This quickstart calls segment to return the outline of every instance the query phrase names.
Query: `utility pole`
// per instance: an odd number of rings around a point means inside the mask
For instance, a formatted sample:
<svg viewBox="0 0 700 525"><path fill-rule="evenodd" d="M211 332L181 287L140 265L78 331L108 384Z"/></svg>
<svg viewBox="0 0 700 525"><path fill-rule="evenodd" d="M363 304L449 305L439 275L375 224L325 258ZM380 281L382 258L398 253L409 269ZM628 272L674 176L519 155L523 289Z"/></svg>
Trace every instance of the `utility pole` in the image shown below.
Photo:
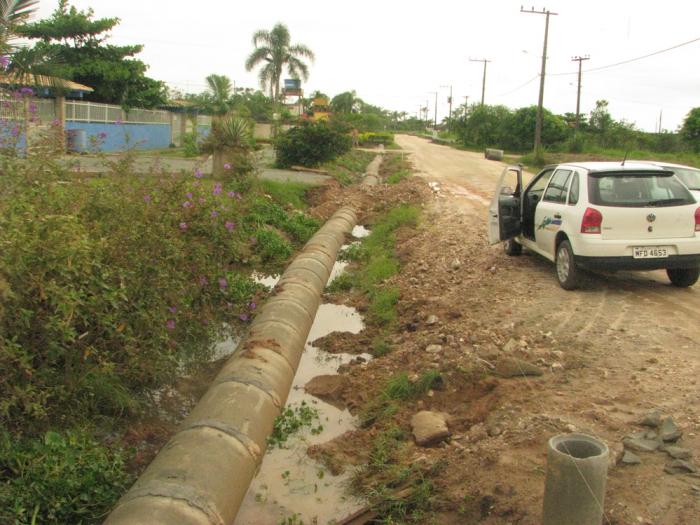
<svg viewBox="0 0 700 525"><path fill-rule="evenodd" d="M483 59L471 59L470 57L469 61L474 62L483 62L483 67L482 86L482 90L481 105L484 105L485 95L485 91L486 73L487 63L491 62L491 60Z"/></svg>
<svg viewBox="0 0 700 525"><path fill-rule="evenodd" d="M434 113L434 126L433 130L437 128L437 110L438 92L436 91L434 92L427 92L430 94L434 94L435 98Z"/></svg>
<svg viewBox="0 0 700 525"><path fill-rule="evenodd" d="M544 85L546 69L547 47L549 20L550 15L558 16L558 13L553 13L548 10L536 11L532 8L531 10L526 10L521 6L521 13L541 14L546 16L544 40L542 59L540 78L540 83L538 105L536 123L534 148L535 158L541 161L542 157L541 144L541 139L543 112Z"/></svg>
<svg viewBox="0 0 700 525"><path fill-rule="evenodd" d="M582 62L590 59L589 54L584 56L580 56L572 57L572 61L578 61L578 77L577 92L576 113L575 124L574 128L576 133L580 125L580 104L581 88L582 66Z"/></svg>
<svg viewBox="0 0 700 525"><path fill-rule="evenodd" d="M451 130L451 124L452 106L452 102L453 94L452 85L448 86L439 86L442 88L448 88L449 86L450 92L450 93L448 97L449 110L448 117L448 130Z"/></svg>

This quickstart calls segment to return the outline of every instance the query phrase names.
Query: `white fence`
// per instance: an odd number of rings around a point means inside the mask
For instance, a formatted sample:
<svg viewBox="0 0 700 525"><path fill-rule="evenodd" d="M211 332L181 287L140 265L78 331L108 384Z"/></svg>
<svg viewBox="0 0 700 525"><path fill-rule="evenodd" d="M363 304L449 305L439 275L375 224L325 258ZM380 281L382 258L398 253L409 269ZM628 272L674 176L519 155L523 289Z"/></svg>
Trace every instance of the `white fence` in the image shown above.
<svg viewBox="0 0 700 525"><path fill-rule="evenodd" d="M106 104L77 101L66 101L65 105L66 109L66 120L71 121L87 122L110 123L121 121L127 123L154 124L170 124L171 121L170 112L159 110L133 109L126 112L119 106Z"/></svg>

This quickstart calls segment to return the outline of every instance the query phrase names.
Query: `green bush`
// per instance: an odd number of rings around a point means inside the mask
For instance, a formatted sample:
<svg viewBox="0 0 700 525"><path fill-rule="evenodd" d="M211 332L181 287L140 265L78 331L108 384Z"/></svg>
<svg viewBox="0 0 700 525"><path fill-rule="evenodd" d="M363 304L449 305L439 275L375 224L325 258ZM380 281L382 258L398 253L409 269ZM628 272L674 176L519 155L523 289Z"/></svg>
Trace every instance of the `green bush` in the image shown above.
<svg viewBox="0 0 700 525"><path fill-rule="evenodd" d="M367 132L359 134L359 141L360 145L366 145L370 146L375 145L381 145L388 146L394 143L394 134L389 132Z"/></svg>
<svg viewBox="0 0 700 525"><path fill-rule="evenodd" d="M352 143L351 139L342 128L324 121L317 122L304 122L282 134L275 140L274 145L277 158L277 167L284 168L296 165L315 167L324 162L330 161L347 152L351 149Z"/></svg>
<svg viewBox="0 0 700 525"><path fill-rule="evenodd" d="M198 142L199 135L195 133L185 133L181 138L183 148L183 152L185 157L194 157L199 156L201 152L200 147L199 140Z"/></svg>
<svg viewBox="0 0 700 525"><path fill-rule="evenodd" d="M107 513L132 482L132 478L125 470L126 454L121 449L115 448L110 449L81 433L68 431L63 433L47 432L40 438L16 438L5 432L0 435L0 523L56 525L73 524L101 524Z"/></svg>

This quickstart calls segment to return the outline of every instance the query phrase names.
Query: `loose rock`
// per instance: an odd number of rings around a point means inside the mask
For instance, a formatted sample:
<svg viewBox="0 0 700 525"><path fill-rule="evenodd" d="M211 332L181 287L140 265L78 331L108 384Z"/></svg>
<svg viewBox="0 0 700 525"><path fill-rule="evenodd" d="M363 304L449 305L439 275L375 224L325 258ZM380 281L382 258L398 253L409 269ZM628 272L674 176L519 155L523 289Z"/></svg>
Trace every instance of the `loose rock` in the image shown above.
<svg viewBox="0 0 700 525"><path fill-rule="evenodd" d="M697 467L688 461L677 459L672 461L665 466L664 471L669 474L689 474L697 473L698 471Z"/></svg>
<svg viewBox="0 0 700 525"><path fill-rule="evenodd" d="M431 344L426 347L426 352L429 353L438 353L442 351L442 345L436 344Z"/></svg>
<svg viewBox="0 0 700 525"><path fill-rule="evenodd" d="M657 440L650 440L643 438L632 437L628 437L623 440L623 444L626 449L635 451L640 452L651 452L656 451L659 447L661 443Z"/></svg>
<svg viewBox="0 0 700 525"><path fill-rule="evenodd" d="M662 423L659 430L661 439L665 442L674 442L678 440L682 435L682 431L678 428L674 421L672 417L667 417Z"/></svg>
<svg viewBox="0 0 700 525"><path fill-rule="evenodd" d="M498 361L495 365L494 373L502 377L507 378L529 376L539 376L543 375L543 371L538 367L526 361L514 358L505 358Z"/></svg>
<svg viewBox="0 0 700 525"><path fill-rule="evenodd" d="M655 428L659 427L661 424L661 414L659 410L656 409L643 416L639 423L640 425Z"/></svg>
<svg viewBox="0 0 700 525"><path fill-rule="evenodd" d="M349 383L348 377L344 375L322 375L312 378L305 386L305 391L309 394L330 402L337 402L341 400L344 391L347 387Z"/></svg>
<svg viewBox="0 0 700 525"><path fill-rule="evenodd" d="M447 416L443 413L427 411L421 411L414 415L411 420L412 431L417 445L426 447L438 443L446 439L450 434L447 424Z"/></svg>
<svg viewBox="0 0 700 525"><path fill-rule="evenodd" d="M457 270L461 268L461 263L459 259L454 259L451 264L451 267L453 270Z"/></svg>
<svg viewBox="0 0 700 525"><path fill-rule="evenodd" d="M632 465L641 464L641 458L635 454L627 450L626 449L619 462L624 465Z"/></svg>
<svg viewBox="0 0 700 525"><path fill-rule="evenodd" d="M435 315L429 315L426 321L426 324L429 325L433 325L437 323L438 321L438 317Z"/></svg>
<svg viewBox="0 0 700 525"><path fill-rule="evenodd" d="M675 459L679 459L686 460L691 458L692 454L691 450L674 445L664 446L663 450L671 457Z"/></svg>

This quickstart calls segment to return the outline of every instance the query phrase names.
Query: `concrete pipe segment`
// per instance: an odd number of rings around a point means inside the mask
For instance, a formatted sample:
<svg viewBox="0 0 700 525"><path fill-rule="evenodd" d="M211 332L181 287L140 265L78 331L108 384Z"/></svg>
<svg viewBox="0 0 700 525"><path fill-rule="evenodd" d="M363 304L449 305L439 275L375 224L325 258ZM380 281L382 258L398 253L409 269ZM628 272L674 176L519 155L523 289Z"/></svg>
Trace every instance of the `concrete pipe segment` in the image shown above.
<svg viewBox="0 0 700 525"><path fill-rule="evenodd" d="M363 179L362 186L372 186L376 185L380 182L379 171L380 166L383 160L383 152L373 159L367 167L365 174Z"/></svg>
<svg viewBox="0 0 700 525"><path fill-rule="evenodd" d="M555 436L549 440L548 444L543 516L542 525L600 525L602 521L609 452L607 445L592 437L584 434L573 433Z"/></svg>
<svg viewBox="0 0 700 525"><path fill-rule="evenodd" d="M227 525L233 522L248 488L263 458L267 438L286 401L306 340L320 303L320 298L346 234L352 230L357 220L355 211L348 207L339 210L312 238L283 274L271 297L263 306L251 326L248 336L242 341L216 377L206 393L173 436L127 493L122 497L107 519L105 525Z"/></svg>

